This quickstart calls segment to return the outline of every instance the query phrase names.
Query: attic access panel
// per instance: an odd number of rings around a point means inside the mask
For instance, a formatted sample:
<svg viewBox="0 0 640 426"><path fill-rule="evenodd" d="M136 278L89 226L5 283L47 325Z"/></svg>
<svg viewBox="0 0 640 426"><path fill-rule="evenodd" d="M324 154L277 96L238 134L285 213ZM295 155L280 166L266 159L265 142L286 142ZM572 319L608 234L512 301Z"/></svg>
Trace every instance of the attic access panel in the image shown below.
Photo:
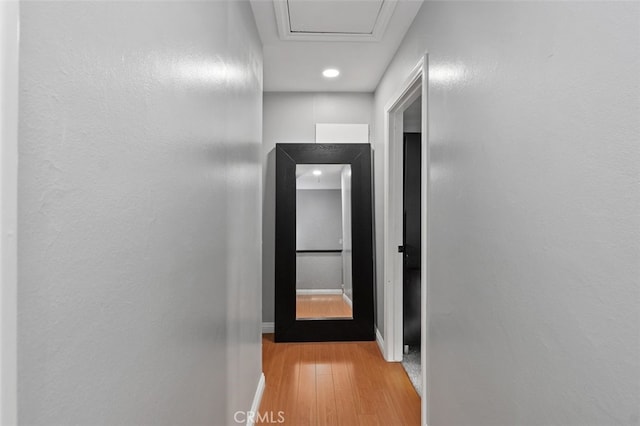
<svg viewBox="0 0 640 426"><path fill-rule="evenodd" d="M278 31L281 39L295 41L352 41L375 42L382 39L397 4L397 0L273 0Z"/></svg>
<svg viewBox="0 0 640 426"><path fill-rule="evenodd" d="M318 33L361 34L372 34L384 0L371 0L367 1L357 0L338 1L326 0L288 0L290 32Z"/></svg>

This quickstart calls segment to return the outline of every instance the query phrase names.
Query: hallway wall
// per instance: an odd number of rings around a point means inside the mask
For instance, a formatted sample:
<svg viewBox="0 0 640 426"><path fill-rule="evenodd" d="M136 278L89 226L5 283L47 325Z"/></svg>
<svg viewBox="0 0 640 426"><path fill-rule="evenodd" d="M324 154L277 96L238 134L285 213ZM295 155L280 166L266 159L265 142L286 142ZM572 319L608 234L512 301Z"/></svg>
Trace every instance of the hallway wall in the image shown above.
<svg viewBox="0 0 640 426"><path fill-rule="evenodd" d="M296 250L341 250L343 237L342 228L342 191L338 189L297 189L296 194ZM296 253L296 289L300 290L321 289L342 289L343 281L342 276L343 272L342 253L310 253Z"/></svg>
<svg viewBox="0 0 640 426"><path fill-rule="evenodd" d="M263 303L262 308L263 322L274 322L275 226L275 156L273 151L276 143L315 143L315 123L358 123L370 125L370 132L373 119L373 94L365 93L309 93L287 92L265 92L264 98L263 149L263 180L264 184L263 199Z"/></svg>
<svg viewBox="0 0 640 426"><path fill-rule="evenodd" d="M297 189L296 194L296 250L338 250L342 248L342 191L338 189Z"/></svg>
<svg viewBox="0 0 640 426"><path fill-rule="evenodd" d="M261 371L260 309L261 299L261 144L262 50L249 2L24 2L21 6L19 191L18 400L20 425L233 425L233 411L250 409Z"/></svg>
<svg viewBox="0 0 640 426"><path fill-rule="evenodd" d="M18 86L19 78L19 1L0 1L0 8L0 425L15 425L17 421L17 402L16 398L17 382L16 370L17 366L17 236L17 179L18 135L18 113L17 108L19 96Z"/></svg>
<svg viewBox="0 0 640 426"><path fill-rule="evenodd" d="M384 107L425 52L430 54L429 114L430 168L429 227L428 383L429 425L640 425L640 216L640 70L640 3L586 2L425 2L375 93L376 152L382 152ZM376 189L379 260L382 255L382 173L377 173ZM382 269L378 269L378 307L382 306ZM384 159L376 155L376 170L383 171ZM378 328L382 331L382 317L378 315Z"/></svg>

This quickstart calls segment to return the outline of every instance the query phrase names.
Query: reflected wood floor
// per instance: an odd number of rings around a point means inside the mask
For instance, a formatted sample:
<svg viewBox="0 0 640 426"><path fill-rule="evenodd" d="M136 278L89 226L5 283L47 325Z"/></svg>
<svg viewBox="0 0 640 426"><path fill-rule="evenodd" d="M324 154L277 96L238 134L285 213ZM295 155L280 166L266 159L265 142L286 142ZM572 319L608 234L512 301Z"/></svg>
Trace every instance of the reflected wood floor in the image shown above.
<svg viewBox="0 0 640 426"><path fill-rule="evenodd" d="M284 424L298 426L359 426L391 425L411 426L420 424L420 399L400 363L387 363L381 355L376 342L302 343L274 343L273 334L263 335L263 367L266 379L266 387L259 412L263 417L272 411L271 419L278 420L278 412L283 411ZM262 425L271 423L257 422Z"/></svg>
<svg viewBox="0 0 640 426"><path fill-rule="evenodd" d="M342 294L338 295L296 295L296 318L352 318L352 309L344 300Z"/></svg>

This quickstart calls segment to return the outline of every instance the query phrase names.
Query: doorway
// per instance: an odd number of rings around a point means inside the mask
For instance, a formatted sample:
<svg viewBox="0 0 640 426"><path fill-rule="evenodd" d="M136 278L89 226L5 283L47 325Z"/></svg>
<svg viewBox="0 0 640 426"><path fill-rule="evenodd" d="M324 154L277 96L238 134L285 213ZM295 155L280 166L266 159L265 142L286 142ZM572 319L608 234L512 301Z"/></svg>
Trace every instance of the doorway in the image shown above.
<svg viewBox="0 0 640 426"><path fill-rule="evenodd" d="M404 317L405 253L399 252L398 247L403 251L405 226L404 213L404 173L405 139L404 114L419 98L420 108L420 124L419 128L420 152L420 182L419 277L419 302L420 310L419 332L420 336L418 357L420 366L419 377L421 392L421 414L422 424L427 424L429 392L427 385L427 378L429 374L429 365L427 357L428 339L428 288L427 252L429 175L428 164L428 80L428 56L425 54L408 76L395 95L391 97L385 109L385 156L386 162L384 181L384 332L383 340L384 354L386 361L402 362L404 356ZM413 236L417 236L413 230Z"/></svg>
<svg viewBox="0 0 640 426"><path fill-rule="evenodd" d="M421 340L421 262L421 131L421 96L403 113L403 226L401 251L403 255L402 275L403 309L403 353L402 364L418 394L422 395L422 386L421 379L422 373L420 344Z"/></svg>

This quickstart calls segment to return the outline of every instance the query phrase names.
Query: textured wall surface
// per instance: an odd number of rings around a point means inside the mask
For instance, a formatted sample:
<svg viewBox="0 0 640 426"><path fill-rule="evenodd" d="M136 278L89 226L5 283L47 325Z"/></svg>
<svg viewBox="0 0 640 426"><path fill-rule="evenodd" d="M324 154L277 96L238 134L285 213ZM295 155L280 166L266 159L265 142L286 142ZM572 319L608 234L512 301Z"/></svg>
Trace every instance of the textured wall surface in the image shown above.
<svg viewBox="0 0 640 426"><path fill-rule="evenodd" d="M329 189L325 190L296 190L296 250L340 250L342 246L341 241L343 237L342 230L342 192L338 189Z"/></svg>
<svg viewBox="0 0 640 426"><path fill-rule="evenodd" d="M315 143L315 123L347 123L372 124L373 93L290 93L266 92L264 96L263 151L263 180L264 184L263 203L263 322L274 322L274 284L275 216L275 156L273 152L276 143Z"/></svg>
<svg viewBox="0 0 640 426"><path fill-rule="evenodd" d="M341 253L298 253L296 257L296 287L298 290L303 289L322 289L341 290L343 282L343 265Z"/></svg>
<svg viewBox="0 0 640 426"><path fill-rule="evenodd" d="M19 295L18 342L19 420L23 425L233 425L232 412L250 408L261 370L260 315L261 287L261 130L262 62L261 47L249 5L245 2L22 2L21 31L19 193Z"/></svg>
<svg viewBox="0 0 640 426"><path fill-rule="evenodd" d="M296 190L296 228L297 250L342 250L342 207L341 190ZM342 257L340 253L298 253L296 264L297 289L341 289L342 283Z"/></svg>
<svg viewBox="0 0 640 426"><path fill-rule="evenodd" d="M17 377L16 373L17 351L17 311L17 183L18 118L19 46L19 1L1 1L0 6L0 198L0 354L0 425L14 425L17 421L17 402L16 397Z"/></svg>
<svg viewBox="0 0 640 426"><path fill-rule="evenodd" d="M381 145L384 106L426 50L430 55L429 77L430 195L429 201L428 378L429 426L506 425L639 425L640 418L640 3L586 2L425 2L377 90L375 102L376 140ZM376 200L382 201L382 179L378 180ZM377 156L378 171L384 162Z"/></svg>

